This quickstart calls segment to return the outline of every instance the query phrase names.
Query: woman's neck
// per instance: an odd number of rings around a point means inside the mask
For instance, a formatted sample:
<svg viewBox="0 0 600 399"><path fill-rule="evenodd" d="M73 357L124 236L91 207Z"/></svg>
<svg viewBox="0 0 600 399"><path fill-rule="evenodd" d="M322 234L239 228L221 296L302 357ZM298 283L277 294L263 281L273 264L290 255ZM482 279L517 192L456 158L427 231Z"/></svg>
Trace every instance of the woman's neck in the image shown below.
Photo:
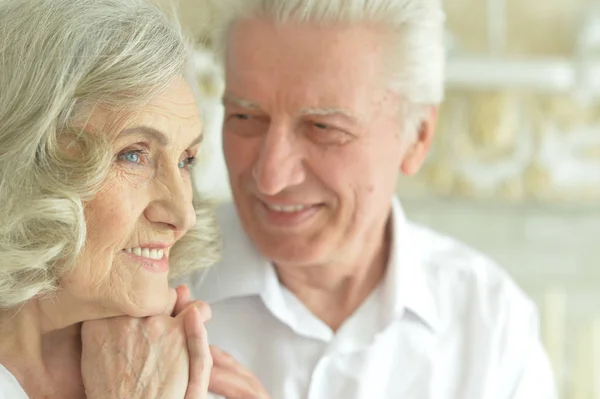
<svg viewBox="0 0 600 399"><path fill-rule="evenodd" d="M30 398L43 397L62 397L66 398L79 397L83 393L80 372L81 346L80 329L81 323L62 326L54 322L53 318L42 310L43 306L36 300L31 300L19 309L0 311L0 361L17 379Z"/></svg>

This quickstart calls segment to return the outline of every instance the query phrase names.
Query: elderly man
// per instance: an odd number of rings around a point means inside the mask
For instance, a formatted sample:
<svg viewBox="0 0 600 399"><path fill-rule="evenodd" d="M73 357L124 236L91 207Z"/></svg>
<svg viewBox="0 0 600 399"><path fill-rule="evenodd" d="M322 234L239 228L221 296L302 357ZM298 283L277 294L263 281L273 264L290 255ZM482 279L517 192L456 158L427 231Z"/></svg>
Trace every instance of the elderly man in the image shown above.
<svg viewBox="0 0 600 399"><path fill-rule="evenodd" d="M555 398L551 370L538 336L538 317L534 305L499 267L464 245L407 221L395 194L398 174L412 175L420 169L434 136L438 107L443 95L443 14L439 0L261 0L248 2L227 28L223 52L226 70L225 117L223 131L223 146L234 202L221 208L220 219L224 242L224 259L206 274L188 281L194 295L210 304L214 315L207 327L211 342L232 356L215 352L215 385L231 376L220 369L223 363L236 370L233 358L256 375L273 399L309 399L354 398L462 399Z"/></svg>

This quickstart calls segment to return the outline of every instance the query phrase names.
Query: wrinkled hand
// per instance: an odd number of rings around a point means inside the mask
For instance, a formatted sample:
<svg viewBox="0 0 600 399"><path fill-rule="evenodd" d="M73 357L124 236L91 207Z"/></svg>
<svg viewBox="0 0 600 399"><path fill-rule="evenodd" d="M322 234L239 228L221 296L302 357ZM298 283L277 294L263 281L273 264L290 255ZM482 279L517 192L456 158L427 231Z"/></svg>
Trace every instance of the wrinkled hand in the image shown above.
<svg viewBox="0 0 600 399"><path fill-rule="evenodd" d="M213 360L213 366L210 378L209 391L213 393L229 399L269 399L270 396L256 376L242 366L230 355L218 348L211 345L210 348Z"/></svg>
<svg viewBox="0 0 600 399"><path fill-rule="evenodd" d="M210 349L213 361L213 365L210 378L209 391L214 394L221 396L228 399L270 399L269 395L256 376L242 366L230 355L218 348L211 345ZM174 314L178 314L181 311L192 305L199 306L204 303L193 300L189 291L185 286L178 289L178 302L175 308Z"/></svg>
<svg viewBox="0 0 600 399"><path fill-rule="evenodd" d="M81 369L87 399L206 399L212 362L204 323L210 316L209 306L196 302L185 307L184 295L187 290L180 287L176 292L183 294L173 298L174 305L166 314L144 318L117 317L84 322L81 331L83 344ZM174 317L170 316L173 309L178 314Z"/></svg>

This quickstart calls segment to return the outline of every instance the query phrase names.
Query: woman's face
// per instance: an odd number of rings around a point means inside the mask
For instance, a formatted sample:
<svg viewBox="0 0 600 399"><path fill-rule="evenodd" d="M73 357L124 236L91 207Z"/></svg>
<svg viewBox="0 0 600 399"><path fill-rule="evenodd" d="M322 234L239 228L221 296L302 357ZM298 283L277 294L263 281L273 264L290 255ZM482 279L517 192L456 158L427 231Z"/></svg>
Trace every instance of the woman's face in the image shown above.
<svg viewBox="0 0 600 399"><path fill-rule="evenodd" d="M87 241L76 267L61 279L61 287L71 303L81 309L93 309L94 315L127 315L141 317L162 312L169 301L168 275L170 249L196 222L192 201L192 186L190 168L198 151L201 135L201 125L197 104L188 84L182 78L170 89L128 120L124 129L110 137L114 156L110 172L103 186L94 199L84 205L87 227ZM97 131L107 117L98 112L91 118L90 127Z"/></svg>

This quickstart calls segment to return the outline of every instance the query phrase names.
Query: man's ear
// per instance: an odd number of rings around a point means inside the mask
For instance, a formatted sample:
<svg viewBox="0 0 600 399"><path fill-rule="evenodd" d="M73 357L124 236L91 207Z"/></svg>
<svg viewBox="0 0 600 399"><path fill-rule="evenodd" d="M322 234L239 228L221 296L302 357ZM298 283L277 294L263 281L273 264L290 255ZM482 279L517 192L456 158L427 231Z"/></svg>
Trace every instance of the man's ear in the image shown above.
<svg viewBox="0 0 600 399"><path fill-rule="evenodd" d="M418 129L416 140L410 146L401 164L401 171L404 175L411 176L418 172L422 166L428 153L435 134L438 120L438 106L430 106L425 109L423 120L422 119Z"/></svg>

